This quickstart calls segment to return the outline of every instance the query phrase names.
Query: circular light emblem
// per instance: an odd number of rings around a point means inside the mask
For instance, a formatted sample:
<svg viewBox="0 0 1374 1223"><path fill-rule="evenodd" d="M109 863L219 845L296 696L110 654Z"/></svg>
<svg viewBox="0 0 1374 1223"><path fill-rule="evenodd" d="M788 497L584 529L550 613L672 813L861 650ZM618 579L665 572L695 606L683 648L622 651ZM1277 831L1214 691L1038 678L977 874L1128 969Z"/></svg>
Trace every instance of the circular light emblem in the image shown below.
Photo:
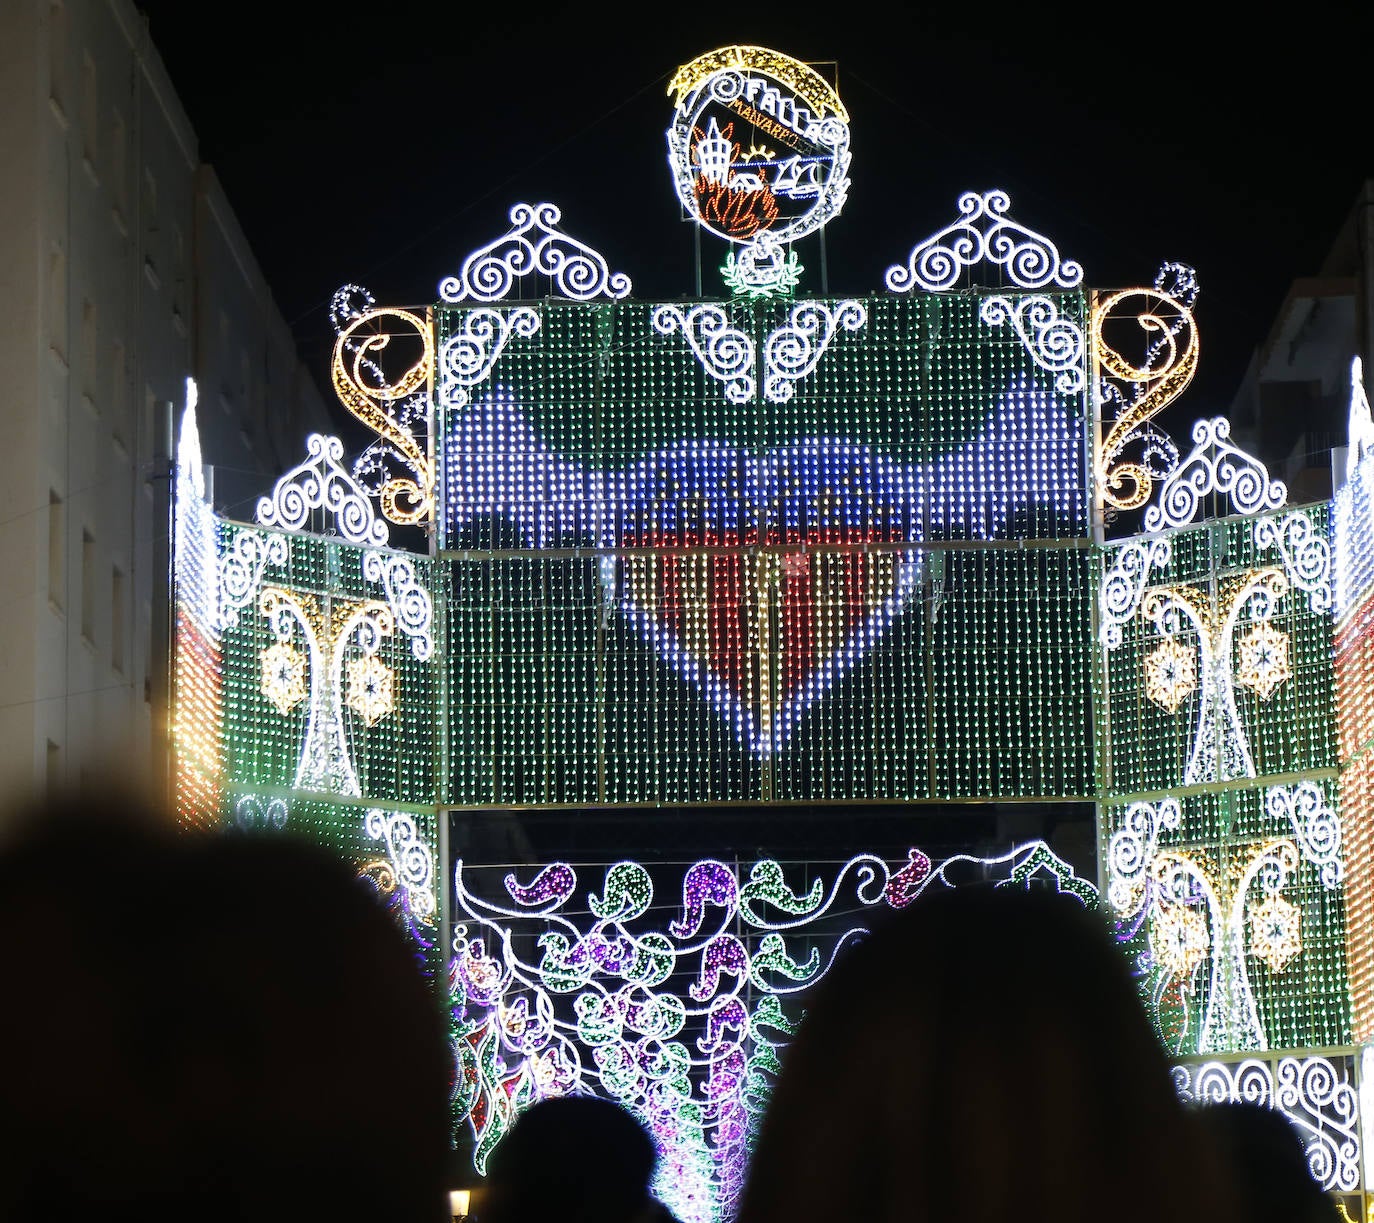
<svg viewBox="0 0 1374 1223"><path fill-rule="evenodd" d="M778 52L755 46L729 46L698 57L677 71L667 89L677 99L673 121L666 135L676 190L685 209L706 229L744 248L727 259L725 277L733 290L757 297L791 291L800 272L795 256L785 257L784 245L820 229L842 207L849 187L848 170L850 160L848 114L832 87L809 66Z"/></svg>

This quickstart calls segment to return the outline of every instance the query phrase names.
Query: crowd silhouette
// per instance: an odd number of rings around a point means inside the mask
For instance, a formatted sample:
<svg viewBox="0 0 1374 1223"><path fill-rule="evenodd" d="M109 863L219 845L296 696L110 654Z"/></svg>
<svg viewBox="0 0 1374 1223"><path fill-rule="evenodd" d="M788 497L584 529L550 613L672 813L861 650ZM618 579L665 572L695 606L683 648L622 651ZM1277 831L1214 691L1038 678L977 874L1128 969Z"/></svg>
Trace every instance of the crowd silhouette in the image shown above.
<svg viewBox="0 0 1374 1223"><path fill-rule="evenodd" d="M435 1220L450 1215L452 1058L440 1003L423 980L411 947L373 891L338 859L285 836L179 834L148 806L115 798L51 803L20 822L0 851L0 940L7 970L0 1036L9 1058L0 1100L0 1220ZM1334 1220L1334 1207L1308 1175L1300 1141L1279 1115L1184 1107L1125 964L1099 914L1050 889L976 885L929 892L847 951L810 995L755 1142L737 1222L1002 1223L1009 1219L1151 1223L1181 1212L1216 1223L1245 1219ZM648 1223L665 1215L649 1193L657 1153L641 1124L615 1104L585 1097L546 1101L524 1112L495 1153L477 1211L482 1223Z"/></svg>
<svg viewBox="0 0 1374 1223"><path fill-rule="evenodd" d="M309 1219L444 1220L448 1218L450 1056L443 1016L400 931L370 888L338 859L291 838L176 834L157 814L136 803L110 799L60 802L22 819L0 854L0 942L6 967L0 1034L7 1064L0 1086L0 1220L280 1221Z"/></svg>

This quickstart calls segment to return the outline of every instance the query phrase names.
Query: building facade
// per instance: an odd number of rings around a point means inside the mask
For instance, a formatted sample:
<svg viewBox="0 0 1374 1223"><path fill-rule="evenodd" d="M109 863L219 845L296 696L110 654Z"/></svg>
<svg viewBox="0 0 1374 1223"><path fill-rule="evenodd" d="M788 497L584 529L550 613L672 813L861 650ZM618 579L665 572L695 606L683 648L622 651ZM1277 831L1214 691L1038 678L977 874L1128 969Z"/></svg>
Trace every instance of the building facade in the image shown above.
<svg viewBox="0 0 1374 1223"><path fill-rule="evenodd" d="M202 436L217 479L210 495L230 513L272 479L327 414L211 168L199 162L196 140L138 11L126 0L23 0L0 10L0 273L11 307L1 346L9 376L1 393L10 473L0 494L0 553L7 576L0 627L8 646L0 655L0 783L9 794L79 787L116 772L135 786L163 789L170 774L166 743L169 525L174 408L184 403L187 376L203 386Z"/></svg>

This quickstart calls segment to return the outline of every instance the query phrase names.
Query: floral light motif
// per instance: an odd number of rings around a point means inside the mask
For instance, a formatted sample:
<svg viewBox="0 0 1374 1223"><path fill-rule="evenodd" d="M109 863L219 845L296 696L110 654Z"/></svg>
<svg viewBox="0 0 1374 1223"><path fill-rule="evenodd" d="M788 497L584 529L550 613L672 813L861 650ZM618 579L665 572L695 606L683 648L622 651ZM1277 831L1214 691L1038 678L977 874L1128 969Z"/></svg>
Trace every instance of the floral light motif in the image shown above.
<svg viewBox="0 0 1374 1223"><path fill-rule="evenodd" d="M1145 696L1171 713L1176 713L1179 707L1197 688L1197 675L1194 650L1172 639L1163 642L1144 658Z"/></svg>
<svg viewBox="0 0 1374 1223"><path fill-rule="evenodd" d="M1258 845L1242 863L1235 882L1216 877L1206 864L1190 853L1170 847L1159 848L1149 868L1154 898L1151 920L1151 944L1159 950L1161 965L1181 979L1189 993L1196 990L1195 974L1204 960L1211 959L1211 971L1198 1047L1201 1052L1266 1048L1267 1042L1245 961L1244 932L1245 916L1252 889L1258 886L1266 898L1276 895L1296 870L1299 854L1292 840L1277 838ZM1177 946L1190 952L1169 958L1170 952L1156 933L1160 929ZM1194 960L1190 950L1201 933L1202 954ZM1182 923L1192 925L1186 937L1177 934ZM1194 915L1196 922L1182 916L1185 911Z"/></svg>
<svg viewBox="0 0 1374 1223"><path fill-rule="evenodd" d="M1166 642L1181 649L1196 650L1199 657L1202 689L1192 747L1183 777L1185 785L1255 775L1255 766L1234 699L1233 639L1241 617L1247 614L1255 627L1270 620L1279 601L1289 591L1286 576L1277 568L1264 568L1224 581L1213 594L1186 586L1150 590L1141 601L1141 614L1154 624ZM1259 644L1252 644L1252 662L1256 667L1261 654L1267 660L1262 678L1257 670L1247 672L1256 684L1277 684L1281 679L1273 651L1262 651ZM1152 698L1163 704L1167 693L1161 688ZM1196 645L1186 645L1178 638L1184 633ZM1158 668L1147 667L1147 678L1158 675ZM1177 695L1176 686L1167 696Z"/></svg>
<svg viewBox="0 0 1374 1223"><path fill-rule="evenodd" d="M1180 977L1190 978L1207 954L1209 947L1206 921L1198 908L1185 905L1171 904L1160 908L1151 927L1151 943L1158 961L1169 971Z"/></svg>
<svg viewBox="0 0 1374 1223"><path fill-rule="evenodd" d="M710 858L684 869L676 886L663 869L623 860L604 869L601 885L575 907L578 871L567 862L497 877L459 860L454 871L454 956L450 970L455 1022L459 1113L473 1128L479 1172L521 1109L542 1097L582 1091L619 1101L645 1121L660 1148L659 1194L684 1223L710 1223L730 1217L739 1191L750 1137L780 1066L780 1052L796 1022L783 1003L821 978L842 949L865 932L864 910L917 903L926 888L991 877L1002 886L1027 886L1042 879L1086 905L1095 902L1095 890L1038 841L991 860L961 855L938 864L913 848L898 869L867 853L840 866L829 885L771 859L754 863L747 872ZM664 927L652 921L655 894L662 889L681 900Z"/></svg>
<svg viewBox="0 0 1374 1223"><path fill-rule="evenodd" d="M1239 640L1239 665L1236 672L1237 683L1255 692L1266 702L1278 687L1291 678L1292 673L1289 658L1289 635L1262 621Z"/></svg>
<svg viewBox="0 0 1374 1223"><path fill-rule="evenodd" d="M305 698L306 655L283 641L261 650L262 692L283 717Z"/></svg>
<svg viewBox="0 0 1374 1223"><path fill-rule="evenodd" d="M393 671L374 656L365 655L348 662L348 694L345 703L362 717L367 726L371 727L393 710Z"/></svg>
<svg viewBox="0 0 1374 1223"><path fill-rule="evenodd" d="M270 656L276 661L287 659L292 637L299 631L308 652L309 706L304 741L293 787L298 790L323 791L359 795L362 790L353 766L345 732L342 689L346 653L355 649L370 658L394 629L394 614L386 605L376 601L339 600L326 610L314 597L278 587L266 587L260 597L260 608L281 648ZM277 694L294 695L302 668L283 673L282 680L264 678L264 691L273 699L267 685L271 681ZM291 707L274 700L282 713ZM375 712L375 702L366 707Z"/></svg>
<svg viewBox="0 0 1374 1223"><path fill-rule="evenodd" d="M1279 973L1299 954L1301 947L1299 909L1277 894L1269 894L1258 906L1252 906L1250 912L1251 952L1266 963L1272 973Z"/></svg>
<svg viewBox="0 0 1374 1223"><path fill-rule="evenodd" d="M1186 998L1202 993L1205 999L1197 1046L1202 1053L1267 1048L1265 1032L1249 977L1246 954L1286 956L1285 931L1297 934L1297 926L1280 904L1271 904L1296 873L1301 855L1293 839L1275 836L1253 844L1236 857L1232 867L1220 872L1209 858L1189 844L1166 843L1165 833L1180 831L1181 807L1175 798L1157 804L1132 803L1109 842L1107 897L1125 932L1118 937L1129 940L1145 922L1155 970L1154 1000L1157 1005L1163 993L1176 986ZM1256 911L1275 920L1268 926L1255 927ZM1210 961L1205 987L1199 978ZM1251 936L1248 950L1245 936L1248 919ZM1272 800L1267 811L1276 814Z"/></svg>

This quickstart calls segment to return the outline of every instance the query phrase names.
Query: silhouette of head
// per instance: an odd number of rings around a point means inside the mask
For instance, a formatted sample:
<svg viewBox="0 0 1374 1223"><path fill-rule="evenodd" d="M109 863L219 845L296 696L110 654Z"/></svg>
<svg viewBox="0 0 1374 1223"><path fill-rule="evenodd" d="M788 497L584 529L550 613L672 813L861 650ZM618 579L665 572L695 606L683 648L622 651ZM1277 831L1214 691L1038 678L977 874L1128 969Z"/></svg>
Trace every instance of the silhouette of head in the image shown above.
<svg viewBox="0 0 1374 1223"><path fill-rule="evenodd" d="M652 1139L636 1119L619 1105L591 1096L572 1096L542 1100L521 1114L492 1155L487 1193L481 1213L482 1223L546 1223L552 1219L576 1223L627 1223L651 1210L653 1203L649 1190L657 1155Z"/></svg>
<svg viewBox="0 0 1374 1223"><path fill-rule="evenodd" d="M1072 898L1046 891L976 885L926 894L844 955L811 996L760 1127L738 1223L793 1223L847 1217L878 1223L1040 1220L1155 1219L1167 1203L1187 1201L1199 1217L1228 1218L1224 1180L1191 1131L1128 970L1099 917Z"/></svg>
<svg viewBox="0 0 1374 1223"><path fill-rule="evenodd" d="M1258 1103L1243 1101L1212 1102L1196 1106L1195 1115L1215 1140L1223 1156L1230 1162L1236 1177L1242 1215L1253 1223L1335 1223L1338 1217L1334 1203L1311 1176L1301 1135L1283 1113Z"/></svg>
<svg viewBox="0 0 1374 1223"><path fill-rule="evenodd" d="M286 838L175 834L147 814L110 803L47 811L0 853L0 946L5 947L8 1001L0 1010L0 1041L12 1053L0 1093L0 1216L8 1220L86 1218L298 1220L303 1217L439 1220L447 1218L448 1093L452 1070L440 1007L422 980L410 946L367 884L333 856Z"/></svg>

